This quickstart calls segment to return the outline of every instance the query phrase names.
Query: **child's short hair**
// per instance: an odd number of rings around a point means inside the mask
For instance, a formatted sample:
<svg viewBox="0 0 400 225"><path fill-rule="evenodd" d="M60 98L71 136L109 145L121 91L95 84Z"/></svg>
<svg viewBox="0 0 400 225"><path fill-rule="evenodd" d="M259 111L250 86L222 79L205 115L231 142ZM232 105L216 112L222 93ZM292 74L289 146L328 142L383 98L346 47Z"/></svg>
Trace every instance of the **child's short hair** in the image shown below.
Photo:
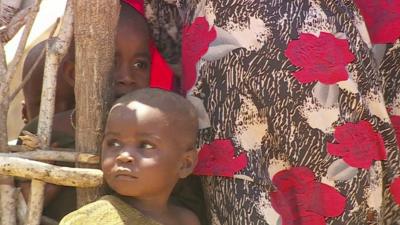
<svg viewBox="0 0 400 225"><path fill-rule="evenodd" d="M168 125L176 127L179 129L183 129L188 132L184 141L185 145L189 150L195 148L196 140L198 129L198 119L196 111L192 103L183 97L179 95L172 92L159 89L155 88L144 88L126 94L120 98L116 100L112 107L113 108L116 106L124 105L126 106L133 102L139 102L146 105L156 108L167 115Z"/></svg>

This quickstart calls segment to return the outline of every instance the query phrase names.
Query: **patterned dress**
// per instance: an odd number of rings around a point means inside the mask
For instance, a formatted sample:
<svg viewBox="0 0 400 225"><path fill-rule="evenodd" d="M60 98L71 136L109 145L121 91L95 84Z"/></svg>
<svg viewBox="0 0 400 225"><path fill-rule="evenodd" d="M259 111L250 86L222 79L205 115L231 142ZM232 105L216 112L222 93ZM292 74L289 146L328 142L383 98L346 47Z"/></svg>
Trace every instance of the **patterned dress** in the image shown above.
<svg viewBox="0 0 400 225"><path fill-rule="evenodd" d="M374 52L378 39L371 39L370 34L386 32L395 35L400 28L397 23L391 24L390 32L384 29L380 32L371 26L371 18L365 12L380 12L378 7L388 11L374 17L384 25L387 12L393 12L390 21L398 21L396 15L400 15L399 1L378 0L257 0L177 0L177 4L183 25L181 38L183 79L182 87L187 96L198 108L201 124L199 162L194 173L204 176L203 183L210 220L213 225L281 224L292 225L346 224L350 225L383 224L387 225L400 224L400 154L394 127L400 128L400 42L385 46L381 56ZM367 10L359 10L364 3Z"/></svg>

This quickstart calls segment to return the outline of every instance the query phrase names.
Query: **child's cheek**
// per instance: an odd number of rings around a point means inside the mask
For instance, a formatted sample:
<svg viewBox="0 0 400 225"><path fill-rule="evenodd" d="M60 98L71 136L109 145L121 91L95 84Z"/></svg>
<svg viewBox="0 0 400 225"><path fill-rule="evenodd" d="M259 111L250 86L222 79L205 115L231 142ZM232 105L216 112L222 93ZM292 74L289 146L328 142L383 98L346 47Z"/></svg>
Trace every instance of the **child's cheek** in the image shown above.
<svg viewBox="0 0 400 225"><path fill-rule="evenodd" d="M102 170L105 172L107 171L105 170L109 170L113 167L114 161L111 157L107 157L106 155L103 155L101 165Z"/></svg>
<svg viewBox="0 0 400 225"><path fill-rule="evenodd" d="M158 162L157 158L143 158L142 160L141 158L140 165L142 167L153 167L157 165L158 163Z"/></svg>

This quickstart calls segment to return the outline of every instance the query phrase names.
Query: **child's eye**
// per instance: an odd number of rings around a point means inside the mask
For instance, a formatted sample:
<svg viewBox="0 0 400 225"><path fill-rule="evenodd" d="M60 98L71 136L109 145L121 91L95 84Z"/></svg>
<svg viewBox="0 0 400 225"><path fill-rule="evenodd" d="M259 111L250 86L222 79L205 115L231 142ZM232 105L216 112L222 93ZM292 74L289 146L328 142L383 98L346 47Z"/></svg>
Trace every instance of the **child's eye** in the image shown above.
<svg viewBox="0 0 400 225"><path fill-rule="evenodd" d="M134 62L133 67L136 69L147 69L148 67L148 63L143 61L139 61L135 63Z"/></svg>
<svg viewBox="0 0 400 225"><path fill-rule="evenodd" d="M140 146L140 148L145 149L154 149L155 147L155 146L149 143L141 143Z"/></svg>
<svg viewBox="0 0 400 225"><path fill-rule="evenodd" d="M120 142L114 139L112 140L107 141L107 146L111 147L118 148L122 146Z"/></svg>

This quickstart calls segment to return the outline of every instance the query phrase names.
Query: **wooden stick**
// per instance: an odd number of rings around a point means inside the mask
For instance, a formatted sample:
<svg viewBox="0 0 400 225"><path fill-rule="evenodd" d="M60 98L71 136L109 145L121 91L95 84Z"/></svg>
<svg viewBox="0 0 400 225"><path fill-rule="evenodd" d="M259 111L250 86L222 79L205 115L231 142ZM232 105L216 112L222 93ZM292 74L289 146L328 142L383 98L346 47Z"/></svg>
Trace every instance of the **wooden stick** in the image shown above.
<svg viewBox="0 0 400 225"><path fill-rule="evenodd" d="M25 146L21 145L15 145L11 146L8 146L1 150L5 150L3 149L7 150L2 152L25 152L30 151L41 150L45 151L42 149L37 149L33 150ZM71 148L56 148L52 147L51 149L48 149L52 151L69 152L75 152L75 149Z"/></svg>
<svg viewBox="0 0 400 225"><path fill-rule="evenodd" d="M8 217L10 218L2 218L2 224L6 224L8 222L17 224L16 223L16 200L15 202L16 196L16 189L14 185L13 184L9 184L5 183L7 184L1 184L0 187L0 191L2 200L0 205L3 215L5 210L8 210L13 212L14 213ZM8 179L11 177L4 177L5 179L10 180L13 182L13 179Z"/></svg>
<svg viewBox="0 0 400 225"><path fill-rule="evenodd" d="M6 43L13 38L23 25L25 25L26 22L28 18L27 16L30 12L31 10L30 8L26 8L26 9L19 10L17 14L14 15L10 22L6 27L6 28L1 31L0 34L0 38L3 43Z"/></svg>
<svg viewBox="0 0 400 225"><path fill-rule="evenodd" d="M30 198L28 208L29 208L28 213L28 219L25 224L40 224L40 220L42 212L44 195L44 191L43 192L42 188L44 189L45 183L42 181L36 180L32 180L31 185ZM38 214L38 220L37 222L31 219L36 217Z"/></svg>
<svg viewBox="0 0 400 225"><path fill-rule="evenodd" d="M20 188L17 188L17 219L18 225L23 225L27 215L28 209L26 202ZM57 221L53 219L42 215L41 220L41 225L57 225L58 223Z"/></svg>
<svg viewBox="0 0 400 225"><path fill-rule="evenodd" d="M17 188L17 219L18 225L23 225L25 221L26 216L28 211L28 206L27 208L26 202L20 188Z"/></svg>
<svg viewBox="0 0 400 225"><path fill-rule="evenodd" d="M52 43L47 42L47 47L44 71L43 84L40 109L39 117L38 130L37 134L40 140L42 150L43 149L48 149L50 145L52 127L53 123L55 103L55 98L57 79L57 73L59 65L61 61L67 53L72 38L73 30L73 17L72 2L68 0L67 3L65 12L63 17L59 34ZM29 203L29 211L26 225L39 225L44 201L43 196L45 188L45 184L42 180L47 182L52 181L54 182L58 180L44 180L43 177L40 181L34 180L32 182L31 189ZM65 181L70 182L75 179L68 177L64 177ZM53 174L54 178L57 178L57 174ZM65 175L72 174L67 172Z"/></svg>
<svg viewBox="0 0 400 225"><path fill-rule="evenodd" d="M75 77L76 115L76 148L78 152L82 152L94 154L98 154L97 150L100 149L106 116L107 111L110 103L110 76L108 76L113 65L115 42L116 27L118 22L120 1L116 0L110 0L106 1L102 0L74 0L75 34L75 47L76 52ZM78 203L78 207L95 200L100 195L101 189L77 189ZM84 165L80 164L79 167L88 167L91 165Z"/></svg>
<svg viewBox="0 0 400 225"><path fill-rule="evenodd" d="M40 0L36 0L34 5L28 15L26 21L25 27L15 55L8 68L6 64L4 49L2 43L0 46L0 148L8 146L7 123L7 114L10 106L9 95L9 88L12 78L15 73L17 66L21 59L26 45L27 40L35 18L39 9ZM0 188L1 204L1 225L16 225L16 206L14 192L15 189L12 177L2 177L3 183Z"/></svg>
<svg viewBox="0 0 400 225"><path fill-rule="evenodd" d="M99 161L99 156L91 154L74 152L60 151L37 150L33 150L35 151L20 152L12 153L0 153L0 156L5 157L18 157L26 159L34 160L39 161L58 161L76 163L76 162L92 164L98 164L100 160Z"/></svg>
<svg viewBox="0 0 400 225"><path fill-rule="evenodd" d="M41 60L42 60L45 54L46 50L47 49L43 48L39 56L35 61L33 65L29 70L27 74L24 78L21 83L10 96L9 99L10 102L12 102L21 90L31 78L33 74L33 72L36 68ZM48 39L50 39L54 34L58 26L60 19L58 17L51 31L50 32Z"/></svg>
<svg viewBox="0 0 400 225"><path fill-rule="evenodd" d="M15 73L17 69L17 67L20 62L22 58L30 31L32 27L37 14L38 13L41 0L36 0L35 3L27 17L27 21L25 25L25 28L18 46L17 50L13 59L10 63L5 77L8 82L9 83ZM5 97L9 98L9 92ZM8 85L7 85L7 91L8 89Z"/></svg>
<svg viewBox="0 0 400 225"><path fill-rule="evenodd" d="M61 167L41 162L34 161L26 159L22 159L13 157L6 157L0 156L0 174L10 176L15 176L30 179L38 180L58 185L78 187L86 188L89 187L96 187L102 184L102 176L103 174L101 170L95 169L79 168Z"/></svg>

